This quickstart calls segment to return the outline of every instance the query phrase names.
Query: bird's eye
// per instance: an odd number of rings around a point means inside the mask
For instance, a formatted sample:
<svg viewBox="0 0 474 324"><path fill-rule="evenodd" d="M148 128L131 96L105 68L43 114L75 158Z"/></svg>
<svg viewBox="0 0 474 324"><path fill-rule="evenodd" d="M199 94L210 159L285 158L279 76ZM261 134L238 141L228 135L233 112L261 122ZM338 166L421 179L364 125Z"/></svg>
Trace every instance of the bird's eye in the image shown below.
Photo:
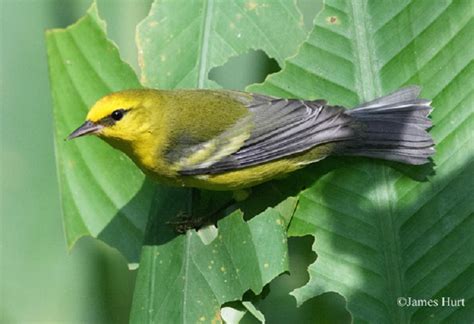
<svg viewBox="0 0 474 324"><path fill-rule="evenodd" d="M113 111L111 115L112 119L115 119L113 120L117 121L121 120L124 114L124 111L122 109L118 109L118 110Z"/></svg>

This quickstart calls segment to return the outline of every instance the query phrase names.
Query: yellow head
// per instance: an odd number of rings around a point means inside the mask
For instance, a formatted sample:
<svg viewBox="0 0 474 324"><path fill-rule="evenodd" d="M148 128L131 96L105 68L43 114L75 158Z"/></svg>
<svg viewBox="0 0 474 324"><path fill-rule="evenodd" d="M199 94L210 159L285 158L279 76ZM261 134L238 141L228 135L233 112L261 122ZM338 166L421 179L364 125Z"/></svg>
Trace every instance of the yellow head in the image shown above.
<svg viewBox="0 0 474 324"><path fill-rule="evenodd" d="M152 126L150 113L152 109L157 103L157 94L152 90L126 90L107 95L96 102L87 115L85 123L69 135L68 140L85 135L94 134L113 141L126 142L133 141L145 133L150 132Z"/></svg>

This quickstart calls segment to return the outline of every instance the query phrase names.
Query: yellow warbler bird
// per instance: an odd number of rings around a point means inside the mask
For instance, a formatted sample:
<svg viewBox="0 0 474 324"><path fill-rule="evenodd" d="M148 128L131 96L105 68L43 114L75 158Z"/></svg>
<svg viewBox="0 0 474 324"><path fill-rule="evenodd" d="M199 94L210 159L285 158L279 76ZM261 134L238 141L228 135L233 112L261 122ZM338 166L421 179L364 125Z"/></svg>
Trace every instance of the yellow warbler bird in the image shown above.
<svg viewBox="0 0 474 324"><path fill-rule="evenodd" d="M432 125L428 116L431 110L430 101L418 98L420 88L412 86L348 110L338 106L330 106L323 100L284 99L258 94L225 90L157 90L151 89L129 90L112 93L102 98L90 109L85 122L67 138L71 139L88 134L95 134L111 145L127 154L143 172L158 181L171 185L195 187L214 190L233 190L253 186L320 160L330 155L362 156L395 161L410 164L425 164L434 152L434 142L426 130Z"/></svg>

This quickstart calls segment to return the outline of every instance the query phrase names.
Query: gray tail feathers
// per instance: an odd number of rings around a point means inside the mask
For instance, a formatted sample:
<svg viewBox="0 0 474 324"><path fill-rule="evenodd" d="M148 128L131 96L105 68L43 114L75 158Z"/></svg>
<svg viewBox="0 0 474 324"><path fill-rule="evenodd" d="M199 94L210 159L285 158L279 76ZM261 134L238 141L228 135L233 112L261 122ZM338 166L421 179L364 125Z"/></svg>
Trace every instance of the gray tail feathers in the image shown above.
<svg viewBox="0 0 474 324"><path fill-rule="evenodd" d="M363 104L345 113L353 117L357 136L353 139L344 142L345 145L341 146L340 155L350 155L377 158L416 165L425 164L434 153L434 142L427 130L433 125L428 117L432 109L430 100L419 99L420 87L412 86L397 91L388 95Z"/></svg>

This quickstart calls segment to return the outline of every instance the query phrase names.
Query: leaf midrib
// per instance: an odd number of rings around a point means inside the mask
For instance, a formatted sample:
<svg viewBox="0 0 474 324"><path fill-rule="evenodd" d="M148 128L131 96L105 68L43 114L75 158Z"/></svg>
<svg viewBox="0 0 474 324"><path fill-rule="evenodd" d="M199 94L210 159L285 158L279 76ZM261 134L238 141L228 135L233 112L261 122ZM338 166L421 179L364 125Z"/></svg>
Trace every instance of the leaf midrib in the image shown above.
<svg viewBox="0 0 474 324"><path fill-rule="evenodd" d="M373 48L375 48L372 40L368 34L370 26L367 25L367 19L365 19L365 15L367 12L367 1L362 0L360 1L348 1L352 7L355 42L357 56L356 58L358 62L360 75L359 74L360 87L357 91L361 100L364 101L368 101L373 99L382 95L379 76L375 68L375 64L376 60L373 58L374 54Z"/></svg>
<svg viewBox="0 0 474 324"><path fill-rule="evenodd" d="M210 36L210 32L212 20L214 14L213 10L214 6L214 0L208 0L204 2L204 17L201 32L200 47L198 59L198 73L197 88L204 88L204 83L207 78L207 63L209 48Z"/></svg>
<svg viewBox="0 0 474 324"><path fill-rule="evenodd" d="M407 314L399 307L394 306L397 297L404 296L403 275L400 269L402 264L400 247L398 239L398 231L392 205L393 202L391 198L395 194L393 184L394 179L388 175L385 166L372 165L373 173L376 177L380 179L380 185L376 188L374 198L374 216L377 217L377 223L383 244L382 248L384 272L386 276L388 292L387 290L388 299L382 301L388 309L389 316L394 316L394 322L405 323L408 321ZM380 76L376 68L376 59L375 46L372 38L371 27L368 23L369 19L365 19L367 14L367 1L350 1L354 27L354 38L356 54L355 58L355 62L358 66L358 76L359 82L356 82L357 92L361 101L366 101L371 100L382 95L381 83Z"/></svg>
<svg viewBox="0 0 474 324"><path fill-rule="evenodd" d="M190 251L191 241L192 232L189 230L185 233L186 237L184 244L184 256L183 254L184 262L183 268L184 274L183 273L184 282L183 293L182 316L182 323L187 323L186 318L188 314L187 307L188 292L189 266L189 260L191 257Z"/></svg>

